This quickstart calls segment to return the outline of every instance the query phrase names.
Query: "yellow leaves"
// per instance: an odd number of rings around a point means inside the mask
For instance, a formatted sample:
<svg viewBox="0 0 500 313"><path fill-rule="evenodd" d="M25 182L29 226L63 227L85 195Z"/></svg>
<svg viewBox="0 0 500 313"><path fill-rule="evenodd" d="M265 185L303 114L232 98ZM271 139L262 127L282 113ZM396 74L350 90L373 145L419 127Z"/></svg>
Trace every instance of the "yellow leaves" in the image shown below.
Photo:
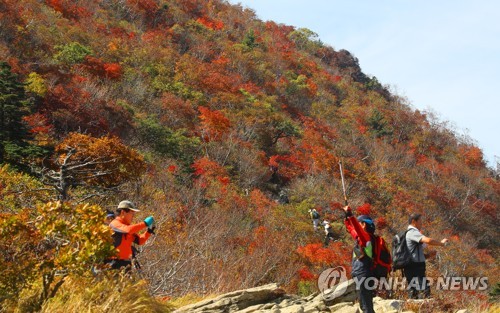
<svg viewBox="0 0 500 313"><path fill-rule="evenodd" d="M25 90L34 93L40 96L40 97L44 97L47 91L47 88L45 84L45 81L42 76L36 73L37 72L33 72L28 75L28 78L26 79L26 83Z"/></svg>

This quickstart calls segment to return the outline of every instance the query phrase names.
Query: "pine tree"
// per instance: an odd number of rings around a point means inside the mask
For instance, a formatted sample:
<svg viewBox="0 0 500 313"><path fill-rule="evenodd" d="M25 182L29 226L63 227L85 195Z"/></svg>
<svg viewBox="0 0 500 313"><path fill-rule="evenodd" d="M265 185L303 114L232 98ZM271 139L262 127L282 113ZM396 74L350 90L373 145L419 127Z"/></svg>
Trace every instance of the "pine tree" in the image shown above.
<svg viewBox="0 0 500 313"><path fill-rule="evenodd" d="M11 67L5 62L0 62L0 163L18 163L19 159L29 154L33 147L27 141L30 135L26 126L23 122L23 117L29 113L31 102L25 93L24 86L18 79L17 75L11 71Z"/></svg>

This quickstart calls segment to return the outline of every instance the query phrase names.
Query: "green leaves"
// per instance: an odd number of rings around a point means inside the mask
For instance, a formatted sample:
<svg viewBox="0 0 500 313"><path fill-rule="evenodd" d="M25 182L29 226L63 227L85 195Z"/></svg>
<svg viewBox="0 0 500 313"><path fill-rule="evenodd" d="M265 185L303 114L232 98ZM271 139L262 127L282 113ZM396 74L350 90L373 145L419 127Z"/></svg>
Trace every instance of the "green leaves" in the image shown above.
<svg viewBox="0 0 500 313"><path fill-rule="evenodd" d="M54 59L64 64L70 65L80 63L84 60L86 56L90 55L93 53L91 48L83 45L77 42L72 42L65 45L58 45L54 47L58 52L54 55Z"/></svg>

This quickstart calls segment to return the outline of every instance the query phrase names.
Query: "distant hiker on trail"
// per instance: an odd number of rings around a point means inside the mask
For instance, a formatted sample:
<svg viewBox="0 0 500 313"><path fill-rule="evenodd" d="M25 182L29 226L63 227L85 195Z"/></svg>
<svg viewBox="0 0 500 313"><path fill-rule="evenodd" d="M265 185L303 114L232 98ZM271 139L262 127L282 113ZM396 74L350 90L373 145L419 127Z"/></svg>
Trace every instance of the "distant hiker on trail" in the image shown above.
<svg viewBox="0 0 500 313"><path fill-rule="evenodd" d="M409 224L406 234L406 242L408 250L411 255L411 262L402 269L407 280L408 286L409 297L413 299L430 297L430 286L428 281L426 278L426 257L435 257L436 251L431 252L427 254L424 253L424 248L426 245L443 246L447 246L448 239L443 239L440 241L424 236L420 231L422 227L421 214L414 213L410 215L408 222Z"/></svg>
<svg viewBox="0 0 500 313"><path fill-rule="evenodd" d="M330 224L331 223L326 220L324 220L321 224L324 226L325 232L324 246L327 247L329 244L330 240L334 240L334 237L333 230Z"/></svg>
<svg viewBox="0 0 500 313"><path fill-rule="evenodd" d="M309 209L309 211L308 211L313 222L314 231L317 231L318 229L319 224L320 220L320 215L317 211L316 209Z"/></svg>
<svg viewBox="0 0 500 313"><path fill-rule="evenodd" d="M358 298L361 310L365 313L374 313L373 302L373 292L372 288L375 282L372 280L367 280L367 278L374 277L373 268L373 248L371 236L375 231L375 225L372 219L366 215L362 215L357 218L353 216L351 208L347 206L344 207L345 215L345 220L344 222L348 231L356 242L356 245L353 251L352 270L352 277L356 279L360 282L358 291Z"/></svg>
<svg viewBox="0 0 500 313"><path fill-rule="evenodd" d="M118 215L109 225L113 231L113 235L114 245L117 250L117 255L108 262L113 269L118 269L125 267L131 268L132 260L134 256L132 244L144 245L154 231L154 218L151 216L147 217L143 222L131 225L135 212L140 212L133 203L127 200L124 200L119 203L117 211ZM147 231L139 235L138 232L148 227Z"/></svg>

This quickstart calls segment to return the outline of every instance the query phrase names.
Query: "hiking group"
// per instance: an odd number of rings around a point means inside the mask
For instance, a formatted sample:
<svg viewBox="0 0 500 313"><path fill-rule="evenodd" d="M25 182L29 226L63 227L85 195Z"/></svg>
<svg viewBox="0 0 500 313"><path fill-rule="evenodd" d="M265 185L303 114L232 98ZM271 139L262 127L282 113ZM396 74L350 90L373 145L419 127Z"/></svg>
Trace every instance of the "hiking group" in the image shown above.
<svg viewBox="0 0 500 313"><path fill-rule="evenodd" d="M344 223L348 232L356 242L353 250L352 267L352 277L360 283L357 292L361 310L366 313L374 313L373 302L375 280L369 278L381 279L388 276L391 271L401 269L407 282L408 297L412 299L430 298L430 286L426 278L426 258L435 256L436 252L424 253L424 247L428 245L443 246L447 245L447 238L440 241L424 236L421 232L422 222L422 214L410 214L407 229L394 237L392 244L392 256L384 239L375 234L376 227L374 221L367 215L361 215L356 218L348 205L344 207L345 216Z"/></svg>
<svg viewBox="0 0 500 313"><path fill-rule="evenodd" d="M421 299L430 297L430 286L426 276L426 258L436 256L436 251L423 252L426 245L445 246L448 240L444 239L440 241L424 236L421 232L422 226L422 215L415 213L409 216L407 229L394 236L392 243L392 254L382 236L375 235L376 225L372 218L367 215L361 215L356 218L350 207L346 205L343 209L345 213L344 223L347 231L355 241L352 259L352 271L351 276L358 281L358 298L362 312L374 312L373 303L375 280L367 278L374 278L378 281L382 278L387 278L391 271L402 270L402 274L406 278L408 295L409 299ZM324 247L328 246L329 242L335 238L330 222L324 220L320 223L321 214L315 209L310 209L309 213L313 223L314 230L317 231L320 224L324 226L325 230Z"/></svg>
<svg viewBox="0 0 500 313"><path fill-rule="evenodd" d="M422 215L414 213L409 216L407 229L394 237L392 244L392 256L384 239L375 234L376 226L372 218L366 214L355 217L350 207L346 205L343 209L345 213L344 223L348 232L355 241L352 259L352 278L366 283L358 284L358 297L361 309L365 313L374 312L373 305L374 287L375 281L366 278L373 278L380 279L387 276L393 270L401 269L408 284L407 288L409 297L413 299L430 297L430 287L426 277L426 258L435 256L436 252L425 253L423 248L427 245L445 246L448 240L444 239L440 241L424 236L421 232L422 224ZM138 269L138 263L134 263L136 251L133 244L142 245L146 243L155 229L155 222L152 216L147 217L141 222L132 224L135 213L140 211L131 201L125 200L119 203L115 216L114 212L108 212L106 222L113 231L113 242L117 254L105 262L110 268L130 270L134 264ZM309 210L315 232L321 224L325 228L325 240L324 245L328 246L330 240L334 240L334 233L330 224L326 219L320 223L321 216L316 209Z"/></svg>
<svg viewBox="0 0 500 313"><path fill-rule="evenodd" d="M316 231L319 229L319 225L323 226L325 231L324 246L328 246L330 241L335 240L333 230L329 221L325 219L320 224L320 220L321 216L317 210L315 209L310 209L309 212L311 218L313 223L314 230Z"/></svg>

